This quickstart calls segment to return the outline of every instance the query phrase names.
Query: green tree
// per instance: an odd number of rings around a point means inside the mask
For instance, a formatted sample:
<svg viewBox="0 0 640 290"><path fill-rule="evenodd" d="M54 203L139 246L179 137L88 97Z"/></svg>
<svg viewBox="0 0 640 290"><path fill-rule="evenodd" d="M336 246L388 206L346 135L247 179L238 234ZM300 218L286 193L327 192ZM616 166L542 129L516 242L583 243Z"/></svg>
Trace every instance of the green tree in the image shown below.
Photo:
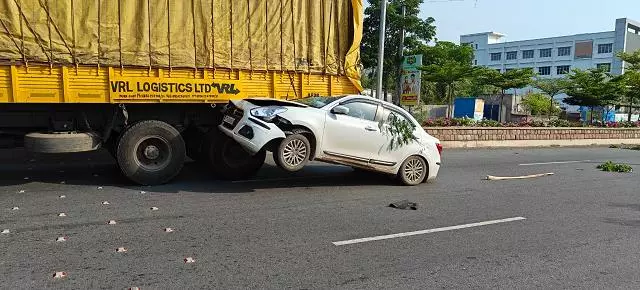
<svg viewBox="0 0 640 290"><path fill-rule="evenodd" d="M529 110L531 114L535 116L559 114L560 110L558 107L558 102L554 100L551 96L543 93L529 93L522 99L522 104ZM552 104L551 106L548 104Z"/></svg>
<svg viewBox="0 0 640 290"><path fill-rule="evenodd" d="M403 50L414 50L424 45L432 40L436 33L436 27L432 24L436 21L430 17L423 19L419 18L420 6L424 0L389 0L387 11L387 20L385 42L385 51L383 81L383 89L386 95L390 89L395 88L399 75L402 60L399 54L401 39L401 31L405 31L404 47ZM384 1L374 0L368 0L369 6L365 9L364 30L364 35L361 48L361 59L364 66L367 70L368 68L373 75L378 64L380 12L380 4ZM402 15L402 7L405 6L405 16Z"/></svg>
<svg viewBox="0 0 640 290"><path fill-rule="evenodd" d="M504 107L504 97L507 89L518 89L523 88L530 84L535 74L530 68L514 69L508 70L504 72L500 72L496 70L488 68L483 68L481 72L478 74L478 78L482 84L494 86L500 91L500 108ZM499 113L501 122L502 114L500 114Z"/></svg>
<svg viewBox="0 0 640 290"><path fill-rule="evenodd" d="M626 105L628 108L628 121L631 121L632 118L634 105L638 105L640 98L640 49L632 53L628 53L622 52L617 55L621 60L623 60L626 66L624 75L616 79L622 82L622 89Z"/></svg>
<svg viewBox="0 0 640 290"><path fill-rule="evenodd" d="M455 95L455 86L456 84L473 76L478 69L472 66L473 50L470 45L459 45L449 42L437 42L434 46L428 47L422 47L415 52L423 55L423 63L425 64L421 69L423 72L423 80L442 85L445 91L443 98L449 106L449 115L451 116L453 112L453 99Z"/></svg>
<svg viewBox="0 0 640 290"><path fill-rule="evenodd" d="M571 105L589 107L592 113L590 122L593 123L593 112L596 107L611 105L616 104L620 96L619 92L622 84L619 82L613 81L610 75L601 70L594 69L584 70L579 70L575 69L569 76L569 86L566 91L567 97L564 102Z"/></svg>
<svg viewBox="0 0 640 290"><path fill-rule="evenodd" d="M546 78L542 79L537 79L533 81L532 86L536 88L551 97L548 103L549 110L546 110L550 121L552 114L558 114L554 112L554 107L556 109L557 103L554 99L554 97L564 92L569 86L569 81L565 78Z"/></svg>

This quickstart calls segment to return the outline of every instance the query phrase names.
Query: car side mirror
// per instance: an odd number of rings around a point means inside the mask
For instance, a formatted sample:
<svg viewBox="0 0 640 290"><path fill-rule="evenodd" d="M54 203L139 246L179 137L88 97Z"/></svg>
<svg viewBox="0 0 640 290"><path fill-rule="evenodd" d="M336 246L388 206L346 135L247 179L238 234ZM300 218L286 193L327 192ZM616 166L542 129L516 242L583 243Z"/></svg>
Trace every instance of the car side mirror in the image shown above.
<svg viewBox="0 0 640 290"><path fill-rule="evenodd" d="M335 114L346 115L349 113L349 108L342 106L336 106L330 111Z"/></svg>

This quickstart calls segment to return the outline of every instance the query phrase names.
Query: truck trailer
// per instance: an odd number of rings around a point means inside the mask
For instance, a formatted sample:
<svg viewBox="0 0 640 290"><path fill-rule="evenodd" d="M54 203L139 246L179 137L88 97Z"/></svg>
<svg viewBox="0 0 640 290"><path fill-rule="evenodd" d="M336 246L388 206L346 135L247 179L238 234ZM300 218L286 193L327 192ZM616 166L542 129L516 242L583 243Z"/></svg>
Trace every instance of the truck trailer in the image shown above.
<svg viewBox="0 0 640 290"><path fill-rule="evenodd" d="M142 185L155 185L170 182L181 171L187 156L211 169L214 179L243 179L255 174L264 163L267 148L256 154L248 154L240 145L217 130L229 101L247 98L263 98L290 100L306 97L357 94L363 90L360 81L360 43L362 38L363 0L4 0L0 0L0 137L4 148L24 147L29 151L48 154L82 152L107 148L124 175L133 182Z"/></svg>

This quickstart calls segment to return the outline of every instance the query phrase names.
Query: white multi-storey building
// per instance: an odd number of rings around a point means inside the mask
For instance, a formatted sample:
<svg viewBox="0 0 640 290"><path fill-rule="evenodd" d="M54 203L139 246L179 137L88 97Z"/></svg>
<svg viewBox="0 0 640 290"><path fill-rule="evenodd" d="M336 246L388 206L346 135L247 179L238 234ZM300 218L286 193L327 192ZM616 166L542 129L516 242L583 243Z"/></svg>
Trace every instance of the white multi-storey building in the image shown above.
<svg viewBox="0 0 640 290"><path fill-rule="evenodd" d="M502 72L516 68L530 68L541 77L563 77L568 74L574 69L583 69L598 68L606 70L615 75L623 74L624 70L623 62L614 55L621 51L630 52L640 49L640 23L627 18L616 19L615 30L605 32L589 33L537 39L504 42L505 35L494 32L490 32L462 35L460 39L460 44L470 44L474 49L474 65L493 68ZM559 100L565 96L558 96Z"/></svg>
<svg viewBox="0 0 640 290"><path fill-rule="evenodd" d="M597 68L602 68L614 74L623 74L623 63L614 55L620 51L634 51L640 49L640 23L626 18L616 20L615 31L592 33L508 42L503 42L505 35L495 32L491 32L463 35L459 38L461 43L470 44L474 49L475 53L474 64L488 67L503 71L515 68L531 68L540 76L561 77L567 74L574 68L582 69Z"/></svg>

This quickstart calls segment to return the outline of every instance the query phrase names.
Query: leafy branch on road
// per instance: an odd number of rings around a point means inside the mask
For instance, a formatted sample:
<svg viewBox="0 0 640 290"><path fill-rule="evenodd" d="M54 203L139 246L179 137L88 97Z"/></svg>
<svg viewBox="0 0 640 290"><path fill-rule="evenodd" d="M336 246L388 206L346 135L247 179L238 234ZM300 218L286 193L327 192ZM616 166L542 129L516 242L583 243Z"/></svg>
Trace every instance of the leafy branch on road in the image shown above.
<svg viewBox="0 0 640 290"><path fill-rule="evenodd" d="M606 162L596 167L602 171L609 172L629 173L633 172L633 168L629 165L627 164L623 164L615 163L611 161Z"/></svg>

